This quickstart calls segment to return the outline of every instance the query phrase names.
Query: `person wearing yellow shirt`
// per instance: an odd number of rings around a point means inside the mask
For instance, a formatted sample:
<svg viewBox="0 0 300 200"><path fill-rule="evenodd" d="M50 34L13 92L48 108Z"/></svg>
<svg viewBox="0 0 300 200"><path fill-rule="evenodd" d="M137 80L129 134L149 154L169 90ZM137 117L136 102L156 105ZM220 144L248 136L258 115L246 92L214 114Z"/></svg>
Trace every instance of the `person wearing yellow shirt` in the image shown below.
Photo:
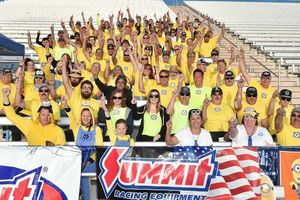
<svg viewBox="0 0 300 200"><path fill-rule="evenodd" d="M228 132L229 126L228 122L229 122L231 118L235 115L233 111L230 106L227 105L222 103L223 93L220 87L214 87L211 92L211 102L206 98L204 101L202 111L204 128L210 132L212 138L214 142L219 141L219 138L224 138L224 135Z"/></svg>
<svg viewBox="0 0 300 200"><path fill-rule="evenodd" d="M179 77L179 76L183 76L183 74L180 74L180 72L177 66L175 65L171 65L169 71L169 86L174 90L179 89L177 88L182 86L180 84L180 86L178 85Z"/></svg>
<svg viewBox="0 0 300 200"><path fill-rule="evenodd" d="M247 82L249 86L252 86L256 88L258 93L258 97L259 101L264 104L268 107L273 94L273 93L276 89L270 85L271 83L271 73L268 71L266 71L262 72L260 79L260 82L257 81L251 78L248 72L247 73L245 58L245 53L243 49L241 49L240 52L240 57L239 61L240 69L242 73L243 76Z"/></svg>
<svg viewBox="0 0 300 200"><path fill-rule="evenodd" d="M20 129L25 136L28 142L28 145L32 146L41 145L39 146L54 145L65 145L66 141L65 136L63 130L59 126L55 125L53 121L52 110L50 105L43 105L38 109L39 114L37 120L26 119L16 114L13 108L10 104L9 97L11 91L7 88L2 89L3 101L4 111L8 119Z"/></svg>
<svg viewBox="0 0 300 200"><path fill-rule="evenodd" d="M22 100L21 95L21 87L20 80L17 84L17 92L15 96L15 103L18 107L23 109L30 112L28 112L28 116L30 116L32 120L36 120L38 117L38 110L43 103L47 102L51 105L52 109L53 117L55 123L57 123L61 118L59 104L49 98L49 93L50 95L49 89L50 89L48 84L46 83L41 84L39 88L38 87L38 92L39 98L37 99L33 99L29 101ZM24 112L24 114L27 114L27 112Z"/></svg>
<svg viewBox="0 0 300 200"><path fill-rule="evenodd" d="M67 96L69 100L69 104L71 108L75 114L76 117L79 117L82 109L82 107L87 107L87 106L91 108L93 116L93 117L97 118L95 120L97 123L99 107L99 103L94 99L92 97L94 87L93 86L92 82L88 80L85 80L80 83L80 93L77 93L70 83L69 78L67 72L66 65L62 65L62 71L63 83L65 90Z"/></svg>
<svg viewBox="0 0 300 200"><path fill-rule="evenodd" d="M128 51L124 51L123 54L123 58L121 59L117 59L116 54L119 48L119 45L117 45L116 49L112 57L113 64L115 65L117 64L121 66L123 70L124 73L128 79L130 83L134 80L134 70L133 63L131 61L130 56Z"/></svg>
<svg viewBox="0 0 300 200"><path fill-rule="evenodd" d="M190 103L189 102L191 95L189 87L185 86L181 88L179 94L177 89L173 91L171 100L167 108L167 114L169 114L170 115L173 122L181 122L179 123L174 123L171 130L171 134L175 134L181 130L189 126L188 114L189 112L192 108ZM179 100L180 101L175 102L178 96Z"/></svg>
<svg viewBox="0 0 300 200"><path fill-rule="evenodd" d="M12 102L12 104L15 108L14 98L15 100L16 90L16 86L13 82L12 84L12 74L10 69L8 68L4 68L2 71L2 80L0 82L0 90L2 91L3 88L8 88L10 89L10 93L9 98L10 102ZM3 99L1 94L0 99L0 115L2 115L4 114L3 107Z"/></svg>
<svg viewBox="0 0 300 200"><path fill-rule="evenodd" d="M269 120L267 112L267 108L264 104L259 101L257 95L257 91L255 87L248 87L246 90L245 98L242 97L242 90L243 84L239 84L238 91L236 95L235 102L234 106L237 113L239 123L241 123L244 113L247 108L257 110L255 111L259 114L257 120L259 125L263 127L268 128L269 126Z"/></svg>
<svg viewBox="0 0 300 200"><path fill-rule="evenodd" d="M275 119L275 127L277 134L277 142L279 145L286 146L297 146L297 148L300 144L300 107L296 107L292 110L289 123L284 123L283 117L287 114L285 108L281 107L277 109L277 113Z"/></svg>
<svg viewBox="0 0 300 200"><path fill-rule="evenodd" d="M46 48L49 48L49 50L49 51L53 56L54 54L54 52L52 48L50 48L49 47L49 42L48 38L43 38L42 41L42 45L44 46L37 46L33 45L31 39L31 35L29 31L28 31L27 35L28 39L28 46L37 53L38 57L38 61L40 64L44 62L47 62L46 54L47 54Z"/></svg>
<svg viewBox="0 0 300 200"><path fill-rule="evenodd" d="M207 98L210 100L211 100L210 93L211 95L211 88L203 84L203 78L204 74L202 70L198 69L195 69L193 73L193 81L195 83L189 86L191 93L190 103L192 107L193 108L202 110L202 107L204 99Z"/></svg>
<svg viewBox="0 0 300 200"><path fill-rule="evenodd" d="M204 36L204 38L200 46L200 57L206 57L204 58L210 57L212 50L217 47L217 45L223 37L225 32L225 27L223 23L222 30L222 31L218 38L215 40L210 38L210 34L208 33L207 32Z"/></svg>
<svg viewBox="0 0 300 200"><path fill-rule="evenodd" d="M18 73L18 71L24 70L23 69L25 68L24 86L25 87L27 87L29 85L33 85L34 83L35 67L34 61L29 58L27 58L23 61L21 61L21 63L16 73L16 77Z"/></svg>
<svg viewBox="0 0 300 200"><path fill-rule="evenodd" d="M290 122L290 118L292 110L293 110L294 106L291 104L290 103L292 99L292 91L291 91L287 89L282 89L279 94L278 90L275 90L272 96L268 109L268 114L270 117L270 122L269 131L274 138L276 136L275 123L275 119L276 113L274 113L278 108L283 107L285 110L286 114L287 115L283 116L283 121L286 125L287 124Z"/></svg>
<svg viewBox="0 0 300 200"><path fill-rule="evenodd" d="M229 105L234 109L234 101L237 93L238 87L238 83L237 85L234 81L235 76L233 72L229 70L225 72L224 77L224 83L219 87L222 89L223 93L223 103Z"/></svg>
<svg viewBox="0 0 300 200"><path fill-rule="evenodd" d="M208 73L206 72L207 62L206 63L205 59L201 58L197 61L196 68L193 68L192 74L191 72L190 74L189 81L190 85L193 85L194 83L194 71L196 70L200 70L204 73L203 74L202 84L207 87L210 87L210 73ZM209 93L210 95L210 92Z"/></svg>

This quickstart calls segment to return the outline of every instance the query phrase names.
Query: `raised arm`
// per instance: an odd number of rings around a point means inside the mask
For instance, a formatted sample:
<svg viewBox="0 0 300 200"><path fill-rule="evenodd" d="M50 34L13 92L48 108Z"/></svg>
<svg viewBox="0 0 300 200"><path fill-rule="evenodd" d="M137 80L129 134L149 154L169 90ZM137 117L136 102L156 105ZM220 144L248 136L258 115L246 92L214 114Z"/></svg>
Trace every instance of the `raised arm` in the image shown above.
<svg viewBox="0 0 300 200"><path fill-rule="evenodd" d="M229 138L232 139L236 138L237 134L238 136L237 124L238 122L236 118L236 115L235 115L230 119L229 124L229 131L228 129Z"/></svg>
<svg viewBox="0 0 300 200"><path fill-rule="evenodd" d="M272 97L269 104L267 113L269 117L270 116L274 114L274 112L276 99L279 95L278 89L277 91L276 89L273 93Z"/></svg>
<svg viewBox="0 0 300 200"><path fill-rule="evenodd" d="M249 84L249 83L251 79L250 75L248 73L246 68L245 55L245 51L242 49L240 49L239 65L241 72L247 83Z"/></svg>
<svg viewBox="0 0 300 200"><path fill-rule="evenodd" d="M174 112L174 106L176 99L178 96L178 90L174 90L172 93L172 96L170 101L167 107L167 111L166 111L168 115L172 115Z"/></svg>
<svg viewBox="0 0 300 200"><path fill-rule="evenodd" d="M170 119L168 122L167 120L166 126L166 130L165 141L167 145L177 145L179 142L176 136L171 136L172 122Z"/></svg>
<svg viewBox="0 0 300 200"><path fill-rule="evenodd" d="M56 45L55 37L54 30L54 25L52 24L50 28L51 30L51 38L53 42L53 49Z"/></svg>
<svg viewBox="0 0 300 200"><path fill-rule="evenodd" d="M43 46L42 42L39 40L40 36L40 30L38 30L36 38L36 44L40 44L38 45Z"/></svg>
<svg viewBox="0 0 300 200"><path fill-rule="evenodd" d="M206 123L207 119L207 109L210 103L210 101L207 96L207 94L203 102L202 111L202 125L204 125Z"/></svg>
<svg viewBox="0 0 300 200"><path fill-rule="evenodd" d="M286 112L284 108L282 107L281 107L277 109L277 113L275 119L275 127L276 133L278 133L282 131L284 127L283 118L286 114Z"/></svg>
<svg viewBox="0 0 300 200"><path fill-rule="evenodd" d="M244 83L243 79L240 79L238 82L238 90L236 96L235 95L234 106L235 110L237 111L241 110L242 106L242 91Z"/></svg>
<svg viewBox="0 0 300 200"><path fill-rule="evenodd" d="M32 49L34 50L35 46L32 44L31 35L30 31L28 30L27 34L28 42L28 46Z"/></svg>
<svg viewBox="0 0 300 200"><path fill-rule="evenodd" d="M65 60L63 59L65 59L64 56L61 63L62 65L62 74L63 84L65 88L66 93L68 96L69 99L72 95L73 91L73 89L69 82L69 78L67 72L67 68Z"/></svg>

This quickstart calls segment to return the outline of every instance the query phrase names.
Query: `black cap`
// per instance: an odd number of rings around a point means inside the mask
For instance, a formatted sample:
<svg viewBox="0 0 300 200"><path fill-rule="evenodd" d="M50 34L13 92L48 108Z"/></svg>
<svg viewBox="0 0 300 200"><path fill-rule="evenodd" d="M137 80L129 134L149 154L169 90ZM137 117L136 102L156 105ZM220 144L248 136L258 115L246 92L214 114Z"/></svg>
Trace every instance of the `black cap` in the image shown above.
<svg viewBox="0 0 300 200"><path fill-rule="evenodd" d="M181 88L180 93L181 94L190 94L190 88L186 86L185 86Z"/></svg>
<svg viewBox="0 0 300 200"><path fill-rule="evenodd" d="M222 96L223 92L222 89L219 87L214 87L211 92L211 95L213 95L217 93L220 93Z"/></svg>
<svg viewBox="0 0 300 200"><path fill-rule="evenodd" d="M264 71L263 73L262 71L261 77L271 77L271 73L268 71Z"/></svg>
<svg viewBox="0 0 300 200"><path fill-rule="evenodd" d="M3 76L5 74L11 73L11 69L7 68L4 68L2 71Z"/></svg>
<svg viewBox="0 0 300 200"><path fill-rule="evenodd" d="M181 32L181 36L186 36L186 32L182 31L184 32Z"/></svg>
<svg viewBox="0 0 300 200"><path fill-rule="evenodd" d="M218 51L214 49L213 51L212 49L211 56L218 56L219 54L219 52Z"/></svg>
<svg viewBox="0 0 300 200"><path fill-rule="evenodd" d="M248 87L246 90L246 96L249 96L247 97L252 96L257 96L257 89L254 87Z"/></svg>
<svg viewBox="0 0 300 200"><path fill-rule="evenodd" d="M287 89L282 89L280 92L280 97L288 98L291 99L292 97L292 91L291 91Z"/></svg>
<svg viewBox="0 0 300 200"><path fill-rule="evenodd" d="M230 70L229 70L227 71L226 71L224 76L227 77L234 77L234 73Z"/></svg>

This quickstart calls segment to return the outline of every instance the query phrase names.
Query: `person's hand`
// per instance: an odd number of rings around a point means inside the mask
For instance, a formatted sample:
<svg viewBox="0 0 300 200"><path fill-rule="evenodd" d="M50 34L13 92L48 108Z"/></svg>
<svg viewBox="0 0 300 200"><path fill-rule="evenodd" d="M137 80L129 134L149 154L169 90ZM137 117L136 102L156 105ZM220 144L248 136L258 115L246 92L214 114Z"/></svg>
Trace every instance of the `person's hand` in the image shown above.
<svg viewBox="0 0 300 200"><path fill-rule="evenodd" d="M153 142L155 142L159 140L161 136L160 134L156 134L153 139Z"/></svg>
<svg viewBox="0 0 300 200"><path fill-rule="evenodd" d="M237 126L238 122L235 114L229 121L229 125L231 128L235 128Z"/></svg>
<svg viewBox="0 0 300 200"><path fill-rule="evenodd" d="M206 93L206 96L203 102L203 106L206 107L211 103L209 102L211 102L208 98Z"/></svg>
<svg viewBox="0 0 300 200"><path fill-rule="evenodd" d="M137 101L135 97L132 97L131 104L137 104Z"/></svg>
<svg viewBox="0 0 300 200"><path fill-rule="evenodd" d="M48 83L50 87L53 86L53 88L55 84L55 80L52 76L49 80L48 78Z"/></svg>
<svg viewBox="0 0 300 200"><path fill-rule="evenodd" d="M107 110L106 104L104 103L106 103L106 99L104 95L103 94L100 100L100 109L101 107L104 111Z"/></svg>
<svg viewBox="0 0 300 200"><path fill-rule="evenodd" d="M179 95L179 93L177 89L172 92L172 97L175 98Z"/></svg>
<svg viewBox="0 0 300 200"><path fill-rule="evenodd" d="M245 60L245 53L244 49L241 48L240 51L239 56L239 60L244 62Z"/></svg>
<svg viewBox="0 0 300 200"><path fill-rule="evenodd" d="M25 66L24 63L25 65L25 60L23 59L22 58L19 62L19 66L24 67Z"/></svg>
<svg viewBox="0 0 300 200"><path fill-rule="evenodd" d="M31 38L31 34L29 30L28 29L27 36L29 38Z"/></svg>
<svg viewBox="0 0 300 200"><path fill-rule="evenodd" d="M63 20L61 18L61 27L64 28L65 26L65 24Z"/></svg>
<svg viewBox="0 0 300 200"><path fill-rule="evenodd" d="M69 106L67 102L67 97L63 96L61 98L61 102L65 108L68 108Z"/></svg>
<svg viewBox="0 0 300 200"><path fill-rule="evenodd" d="M5 97L8 98L11 92L10 88L3 88L2 91L4 99Z"/></svg>
<svg viewBox="0 0 300 200"><path fill-rule="evenodd" d="M169 128L169 131L172 127L172 122L173 121L169 120L166 122L166 126L168 130Z"/></svg>
<svg viewBox="0 0 300 200"><path fill-rule="evenodd" d="M19 70L18 76L20 81L24 81L25 75L25 73L22 69L20 72Z"/></svg>
<svg viewBox="0 0 300 200"><path fill-rule="evenodd" d="M285 107L281 107L277 109L277 115L282 116L282 117L286 115L286 112L284 108Z"/></svg>
<svg viewBox="0 0 300 200"><path fill-rule="evenodd" d="M37 33L38 36L40 34L40 30L38 30Z"/></svg>
<svg viewBox="0 0 300 200"><path fill-rule="evenodd" d="M244 84L244 80L241 78L237 83L238 88L243 88Z"/></svg>
<svg viewBox="0 0 300 200"><path fill-rule="evenodd" d="M110 68L110 59L107 59L106 62L106 68Z"/></svg>
<svg viewBox="0 0 300 200"><path fill-rule="evenodd" d="M178 77L179 82L182 83L184 80L185 79L183 74L179 74Z"/></svg>
<svg viewBox="0 0 300 200"><path fill-rule="evenodd" d="M279 92L277 88L273 93L272 95L272 99L273 97L274 99L278 97L279 96Z"/></svg>

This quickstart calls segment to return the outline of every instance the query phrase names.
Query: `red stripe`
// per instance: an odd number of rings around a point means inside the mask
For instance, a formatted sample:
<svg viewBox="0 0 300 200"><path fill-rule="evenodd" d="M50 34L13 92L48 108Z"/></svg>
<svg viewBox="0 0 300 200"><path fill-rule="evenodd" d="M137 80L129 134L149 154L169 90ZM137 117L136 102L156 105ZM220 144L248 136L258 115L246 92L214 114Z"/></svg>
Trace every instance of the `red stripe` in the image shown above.
<svg viewBox="0 0 300 200"><path fill-rule="evenodd" d="M232 200L233 199L231 195L230 194L226 194L224 195L220 195L212 197L208 197L204 199L208 200Z"/></svg>
<svg viewBox="0 0 300 200"><path fill-rule="evenodd" d="M228 187L226 183L224 182L217 182L219 183L215 183L211 184L209 190L212 190L222 188L227 188L228 190Z"/></svg>
<svg viewBox="0 0 300 200"><path fill-rule="evenodd" d="M225 176L223 176L223 177L226 182L230 182L235 181L239 179L242 179L243 178L248 180L244 173L242 172L236 172L238 173L233 173L229 175Z"/></svg>
<svg viewBox="0 0 300 200"><path fill-rule="evenodd" d="M253 181L249 180L248 180L250 184L252 187L256 187L260 186L260 179L256 179L258 180L251 180Z"/></svg>
<svg viewBox="0 0 300 200"><path fill-rule="evenodd" d="M217 155L217 157L220 157L228 155L235 155L235 152L231 149L224 149L220 151L219 151Z"/></svg>
<svg viewBox="0 0 300 200"><path fill-rule="evenodd" d="M258 162L258 157L254 156L253 156L250 154L243 154L241 155L236 155L238 159L238 160L242 161L247 160L252 160L256 162Z"/></svg>
<svg viewBox="0 0 300 200"><path fill-rule="evenodd" d="M242 170L247 174L254 173L258 173L259 175L260 171L260 168L253 166L250 166L246 167L242 167Z"/></svg>
<svg viewBox="0 0 300 200"><path fill-rule="evenodd" d="M229 160L231 161L222 162L224 163L219 163L219 169L222 169L220 170L232 167L236 167L234 166L238 167L242 168L241 167L238 161L236 160Z"/></svg>
<svg viewBox="0 0 300 200"><path fill-rule="evenodd" d="M236 195L241 194L245 192L253 192L254 195L254 193L251 186L249 185L243 185L245 186L238 187L234 189L230 189L231 193L233 196Z"/></svg>

